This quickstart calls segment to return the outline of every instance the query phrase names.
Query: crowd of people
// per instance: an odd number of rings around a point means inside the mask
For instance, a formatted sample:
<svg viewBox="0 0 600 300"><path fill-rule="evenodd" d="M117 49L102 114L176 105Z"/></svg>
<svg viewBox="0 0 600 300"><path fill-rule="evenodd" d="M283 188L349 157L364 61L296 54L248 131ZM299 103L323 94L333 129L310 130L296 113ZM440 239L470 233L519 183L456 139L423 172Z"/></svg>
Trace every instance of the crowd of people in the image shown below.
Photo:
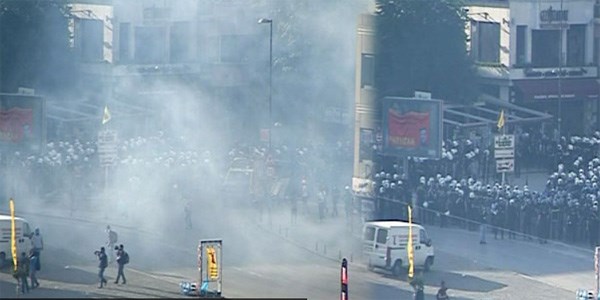
<svg viewBox="0 0 600 300"><path fill-rule="evenodd" d="M475 230L478 222L492 225L494 238L515 238L518 232L529 238L537 237L542 242L553 239L576 243L585 243L593 247L599 245L600 225L598 202L600 195L600 159L598 155L600 143L600 131L585 137L576 136L560 138L552 145L522 141L522 135L531 138L530 134L519 132L517 136L517 150L527 154L516 159L545 162L550 160L556 165L548 177L544 190L532 190L527 186L504 184L496 177L485 178L476 172L468 173L458 176L459 172L441 172L455 169L468 170L470 165L476 162L478 153L494 151L490 149L481 150L469 140L446 142L444 148L444 159L436 161L416 161L410 171L412 175L407 178L400 171L397 165L386 166L372 176L374 196L381 199L383 217L392 217L405 216L405 208L397 203L411 203L413 195L420 210L418 217L422 223L435 223L441 226L447 226L460 220L461 225Z"/></svg>

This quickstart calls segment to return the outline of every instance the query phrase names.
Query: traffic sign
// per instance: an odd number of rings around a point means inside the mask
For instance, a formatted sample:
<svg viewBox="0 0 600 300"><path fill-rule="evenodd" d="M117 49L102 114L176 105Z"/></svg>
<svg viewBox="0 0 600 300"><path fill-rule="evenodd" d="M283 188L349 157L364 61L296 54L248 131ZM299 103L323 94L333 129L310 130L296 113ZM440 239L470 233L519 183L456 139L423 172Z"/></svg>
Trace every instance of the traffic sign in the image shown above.
<svg viewBox="0 0 600 300"><path fill-rule="evenodd" d="M514 172L514 159L497 159L496 162L496 168L497 172L501 173L504 172Z"/></svg>
<svg viewBox="0 0 600 300"><path fill-rule="evenodd" d="M509 158L514 158L514 149L498 149L494 151L494 155L496 159Z"/></svg>
<svg viewBox="0 0 600 300"><path fill-rule="evenodd" d="M102 130L98 134L97 150L101 166L106 167L115 166L117 159L117 145L117 132L112 130Z"/></svg>
<svg viewBox="0 0 600 300"><path fill-rule="evenodd" d="M495 141L494 145L496 150L507 149L514 149L515 145L515 139L514 135L496 135L495 137Z"/></svg>

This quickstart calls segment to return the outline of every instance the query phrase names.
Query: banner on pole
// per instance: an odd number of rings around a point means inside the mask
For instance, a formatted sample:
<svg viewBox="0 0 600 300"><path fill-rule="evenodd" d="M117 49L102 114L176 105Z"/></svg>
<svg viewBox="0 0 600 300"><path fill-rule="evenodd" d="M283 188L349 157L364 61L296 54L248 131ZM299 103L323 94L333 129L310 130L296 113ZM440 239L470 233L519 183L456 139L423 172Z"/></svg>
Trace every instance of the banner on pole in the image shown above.
<svg viewBox="0 0 600 300"><path fill-rule="evenodd" d="M18 263L18 258L16 242L16 235L15 214L14 201L11 197L9 201L9 202L11 218L11 249L13 262L14 266L14 270L17 271Z"/></svg>
<svg viewBox="0 0 600 300"><path fill-rule="evenodd" d="M409 278L413 278L414 274L414 252L413 245L412 224L412 210L410 206L408 206L408 213L409 233L407 247L409 264L408 275Z"/></svg>

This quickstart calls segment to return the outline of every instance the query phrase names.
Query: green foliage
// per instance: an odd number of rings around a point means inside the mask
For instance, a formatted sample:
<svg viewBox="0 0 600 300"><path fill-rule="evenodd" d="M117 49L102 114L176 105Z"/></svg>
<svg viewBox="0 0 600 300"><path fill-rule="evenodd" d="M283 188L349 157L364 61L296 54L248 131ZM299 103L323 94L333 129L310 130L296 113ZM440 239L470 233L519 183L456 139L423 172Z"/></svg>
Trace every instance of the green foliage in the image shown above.
<svg viewBox="0 0 600 300"><path fill-rule="evenodd" d="M69 44L68 15L69 10L64 1L24 0L20 1L6 0L0 2L0 69L2 92L15 92L18 87L30 87L40 90L44 93L63 92L69 87L74 86L73 82L77 77L75 70L75 64Z"/></svg>
<svg viewBox="0 0 600 300"><path fill-rule="evenodd" d="M460 0L376 0L377 52L375 65L376 69L376 84L382 96L412 96L415 90L432 92L433 97L453 102L468 103L475 101L477 94L473 65L467 56L465 27L466 15Z"/></svg>

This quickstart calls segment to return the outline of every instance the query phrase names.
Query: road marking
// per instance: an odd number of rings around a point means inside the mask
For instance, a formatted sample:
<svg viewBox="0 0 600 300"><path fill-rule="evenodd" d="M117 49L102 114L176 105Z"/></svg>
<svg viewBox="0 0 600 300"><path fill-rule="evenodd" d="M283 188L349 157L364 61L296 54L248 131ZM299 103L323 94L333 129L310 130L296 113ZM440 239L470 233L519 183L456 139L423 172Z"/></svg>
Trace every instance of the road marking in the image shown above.
<svg viewBox="0 0 600 300"><path fill-rule="evenodd" d="M260 278L264 278L264 276L252 271L238 267L232 267L230 268L239 272L244 272L249 274Z"/></svg>
<svg viewBox="0 0 600 300"><path fill-rule="evenodd" d="M126 269L131 272L150 277L157 280L162 281L169 283L177 284L178 286L181 281L168 280L168 279L164 277L156 276L148 272L143 271L130 268Z"/></svg>

